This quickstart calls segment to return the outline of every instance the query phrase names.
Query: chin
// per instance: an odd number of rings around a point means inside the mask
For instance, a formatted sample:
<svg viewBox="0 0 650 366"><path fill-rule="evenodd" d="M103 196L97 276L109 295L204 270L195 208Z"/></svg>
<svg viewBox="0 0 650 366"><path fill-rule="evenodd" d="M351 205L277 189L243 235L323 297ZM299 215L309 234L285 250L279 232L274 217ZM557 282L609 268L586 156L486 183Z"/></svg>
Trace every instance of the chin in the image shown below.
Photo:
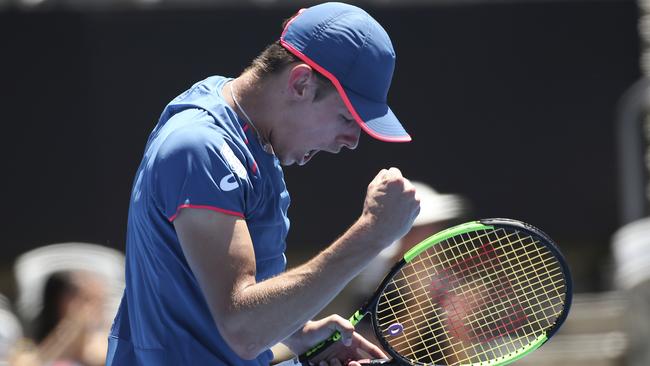
<svg viewBox="0 0 650 366"><path fill-rule="evenodd" d="M294 159L288 159L277 154L276 155L280 163L280 165L285 166L290 166L296 164L296 160Z"/></svg>

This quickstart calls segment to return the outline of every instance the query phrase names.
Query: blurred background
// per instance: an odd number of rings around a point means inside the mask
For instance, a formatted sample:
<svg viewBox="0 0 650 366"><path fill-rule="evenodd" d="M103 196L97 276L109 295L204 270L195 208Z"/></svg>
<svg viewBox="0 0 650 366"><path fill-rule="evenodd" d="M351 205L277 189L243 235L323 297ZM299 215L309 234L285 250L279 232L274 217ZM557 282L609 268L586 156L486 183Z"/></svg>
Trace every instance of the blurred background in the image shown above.
<svg viewBox="0 0 650 366"><path fill-rule="evenodd" d="M414 138L410 144L384 144L363 135L357 151L318 157L307 166L284 169L292 201L289 214L292 221L287 254L290 267L298 265L336 239L360 214L367 184L382 167L398 166L407 177L426 183L438 192L454 194L465 208L441 223L488 217L510 217L533 223L553 237L566 255L575 278L576 304L562 332L540 351L518 362L539 365L650 365L650 292L647 280L650 276L650 179L650 121L646 117L649 101L645 51L650 30L645 0L370 0L349 2L363 7L387 29L399 57L388 102ZM0 88L3 209L0 213L3 231L0 261L0 305L13 320L0 320L2 343L27 351L39 349L35 322L46 301L45 290L55 274L66 273L59 285L65 304L85 293L82 305L100 301L110 324L115 296L119 299L127 212L131 184L147 138L165 104L195 82L213 74L237 76L264 47L279 37L282 21L312 1L263 0L0 0ZM344 296L323 312L337 311L346 316L360 305L358 299ZM77 345L77 351L51 357L75 358L78 364L91 364ZM102 300L90 300L84 288L106 288ZM377 283L360 282L370 293ZM92 327L105 332L106 324Z"/></svg>

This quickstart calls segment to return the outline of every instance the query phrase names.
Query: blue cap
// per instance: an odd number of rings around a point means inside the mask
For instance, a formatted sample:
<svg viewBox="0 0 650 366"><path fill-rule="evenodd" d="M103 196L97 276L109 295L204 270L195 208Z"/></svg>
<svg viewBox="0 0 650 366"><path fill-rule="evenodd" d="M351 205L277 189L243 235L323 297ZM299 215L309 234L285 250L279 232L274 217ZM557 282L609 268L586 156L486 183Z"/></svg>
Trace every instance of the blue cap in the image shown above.
<svg viewBox="0 0 650 366"><path fill-rule="evenodd" d="M329 79L333 84L355 120L366 133L379 140L390 142L409 142L411 138L387 104L387 96L391 82L395 64L395 54L390 38L382 26L363 10L357 7L342 3L330 2L300 10L286 25L280 39L280 44L301 60Z"/></svg>

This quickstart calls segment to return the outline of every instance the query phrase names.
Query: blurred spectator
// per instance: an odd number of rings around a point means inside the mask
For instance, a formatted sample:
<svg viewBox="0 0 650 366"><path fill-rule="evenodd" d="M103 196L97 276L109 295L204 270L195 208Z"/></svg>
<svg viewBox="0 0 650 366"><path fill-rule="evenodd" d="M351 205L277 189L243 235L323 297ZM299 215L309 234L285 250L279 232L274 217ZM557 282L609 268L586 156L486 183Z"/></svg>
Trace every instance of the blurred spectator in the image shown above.
<svg viewBox="0 0 650 366"><path fill-rule="evenodd" d="M23 334L21 325L18 319L11 310L10 304L7 298L0 294L0 366L4 366L8 365L8 361L13 351L17 347L18 343L22 338Z"/></svg>
<svg viewBox="0 0 650 366"><path fill-rule="evenodd" d="M48 365L60 366L65 365L103 365L106 357L108 331L123 288L124 257L120 252L99 245L80 243L68 243L47 246L33 250L19 257L15 266L15 274L19 290L18 311L26 322L28 333L34 343L32 347L23 347L11 363L17 366Z"/></svg>
<svg viewBox="0 0 650 366"><path fill-rule="evenodd" d="M628 308L626 312L624 325L629 341L629 348L626 354L626 365L633 366L646 366L650 364L650 311L650 216L629 223L618 229L612 239L612 249L616 267L616 283L618 288L624 291L629 299Z"/></svg>

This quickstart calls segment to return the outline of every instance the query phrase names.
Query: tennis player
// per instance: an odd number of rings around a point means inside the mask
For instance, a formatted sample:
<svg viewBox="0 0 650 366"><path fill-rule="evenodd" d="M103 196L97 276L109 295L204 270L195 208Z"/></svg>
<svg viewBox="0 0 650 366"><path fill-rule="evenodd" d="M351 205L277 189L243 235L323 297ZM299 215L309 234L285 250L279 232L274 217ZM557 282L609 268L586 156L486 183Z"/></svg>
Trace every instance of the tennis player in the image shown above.
<svg viewBox="0 0 650 366"><path fill-rule="evenodd" d="M356 149L362 129L376 139L391 142L406 142L411 139L385 102L394 69L395 54L386 31L362 9L341 3L326 3L305 9L286 22L279 40L264 50L238 78L215 76L197 83L169 103L147 141L144 157L135 177L129 210L127 236L126 287L109 339L108 365L269 365L273 358L272 346L281 342L298 355L338 329L344 341L321 355L315 363L337 365L367 357L386 357L380 350L358 334L348 321L337 315L311 320L378 253L408 231L420 209L413 185L395 168L380 171L368 187L362 212L354 224L323 252L301 266L286 272L285 241L290 224L287 215L289 200L281 165L304 165L320 151L337 153L343 148Z"/></svg>

